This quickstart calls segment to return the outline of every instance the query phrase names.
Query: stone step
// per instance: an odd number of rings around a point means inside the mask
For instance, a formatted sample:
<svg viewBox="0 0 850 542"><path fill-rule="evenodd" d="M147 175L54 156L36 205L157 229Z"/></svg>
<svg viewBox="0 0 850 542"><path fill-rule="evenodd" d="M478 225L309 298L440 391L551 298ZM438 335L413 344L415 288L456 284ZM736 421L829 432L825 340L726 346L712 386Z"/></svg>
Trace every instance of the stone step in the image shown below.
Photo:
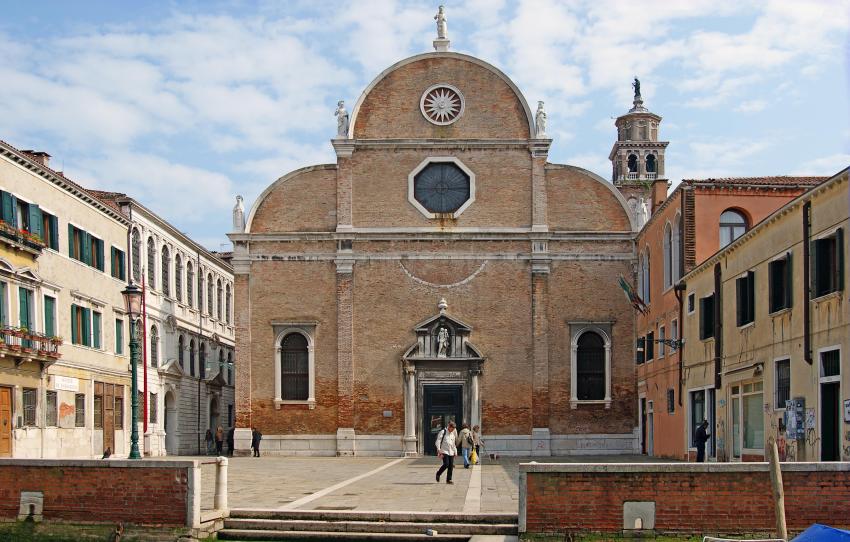
<svg viewBox="0 0 850 542"><path fill-rule="evenodd" d="M237 529L224 529L217 532L218 540L267 541L314 540L335 541L352 541L371 540L389 542L410 542L436 540L451 542L467 542L471 539L469 534L439 534L431 536L424 534L394 533L354 533L319 531L285 531Z"/></svg>
<svg viewBox="0 0 850 542"><path fill-rule="evenodd" d="M248 530L348 532L349 533L397 533L420 534L424 533L426 529L433 529L440 533L450 534L483 535L517 535L518 527L516 523L495 524L497 523L424 522L384 521L347 521L294 520L260 519L243 519L227 518L224 523L225 529Z"/></svg>
<svg viewBox="0 0 850 542"><path fill-rule="evenodd" d="M470 514L455 512L372 511L306 510L252 509L231 509L229 515L231 519L307 520L330 521L370 521L393 522L432 523L464 523L487 524L518 524L518 514L495 513L486 513Z"/></svg>

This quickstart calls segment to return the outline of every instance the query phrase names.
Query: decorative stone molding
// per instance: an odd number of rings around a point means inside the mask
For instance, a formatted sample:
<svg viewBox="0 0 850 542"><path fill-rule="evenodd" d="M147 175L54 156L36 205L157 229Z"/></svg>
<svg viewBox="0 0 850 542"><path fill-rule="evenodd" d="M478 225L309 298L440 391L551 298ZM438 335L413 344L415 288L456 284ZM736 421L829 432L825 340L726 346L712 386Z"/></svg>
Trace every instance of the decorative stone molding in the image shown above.
<svg viewBox="0 0 850 542"><path fill-rule="evenodd" d="M612 387L612 361L612 349L611 330L614 322L568 322L571 336L570 379L571 392L570 397L570 405L573 410L582 404L604 404L606 409L610 409L612 401L611 393ZM579 400L577 385L577 350L579 338L586 332L595 332L603 339L605 351L605 395L603 400Z"/></svg>

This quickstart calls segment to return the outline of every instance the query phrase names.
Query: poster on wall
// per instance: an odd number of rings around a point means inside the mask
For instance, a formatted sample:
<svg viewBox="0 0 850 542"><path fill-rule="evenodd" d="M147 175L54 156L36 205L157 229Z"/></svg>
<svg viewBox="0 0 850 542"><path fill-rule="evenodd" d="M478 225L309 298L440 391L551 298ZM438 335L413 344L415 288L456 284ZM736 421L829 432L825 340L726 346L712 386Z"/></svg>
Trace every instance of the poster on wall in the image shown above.
<svg viewBox="0 0 850 542"><path fill-rule="evenodd" d="M846 423L850 423L850 399L844 401L843 406L844 404L844 420Z"/></svg>

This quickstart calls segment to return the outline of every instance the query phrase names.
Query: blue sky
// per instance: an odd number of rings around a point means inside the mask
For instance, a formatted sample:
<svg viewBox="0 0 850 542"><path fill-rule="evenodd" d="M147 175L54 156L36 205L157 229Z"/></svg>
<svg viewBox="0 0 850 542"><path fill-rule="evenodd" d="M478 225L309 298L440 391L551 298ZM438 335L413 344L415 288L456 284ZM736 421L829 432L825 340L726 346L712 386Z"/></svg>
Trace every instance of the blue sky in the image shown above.
<svg viewBox="0 0 850 542"><path fill-rule="evenodd" d="M243 194L248 206L269 183L296 167L335 161L330 142L337 126L333 114L337 100L344 99L350 110L365 86L386 67L404 57L431 50L437 2L407 2L391 0L259 2L223 1L159 2L53 1L4 3L0 25L0 137L17 147L45 150L53 156L51 165L86 186L129 193L209 248L225 249L235 194ZM608 155L615 136L612 119L631 107L631 77L639 76L646 106L663 117L661 137L668 141L667 174L674 183L683 178L800 174L831 174L850 164L850 77L850 4L844 1L609 0L541 1L466 0L445 2L452 49L484 58L512 77L531 104L545 100L553 145L549 161L579 165L610 179Z"/></svg>

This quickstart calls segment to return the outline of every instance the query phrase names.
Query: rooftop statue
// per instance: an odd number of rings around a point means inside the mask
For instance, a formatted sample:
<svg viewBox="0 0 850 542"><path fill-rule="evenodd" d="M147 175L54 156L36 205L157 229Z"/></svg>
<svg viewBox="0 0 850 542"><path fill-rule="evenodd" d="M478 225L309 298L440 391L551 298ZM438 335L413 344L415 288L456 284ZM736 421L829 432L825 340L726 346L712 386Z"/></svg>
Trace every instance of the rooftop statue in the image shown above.
<svg viewBox="0 0 850 542"><path fill-rule="evenodd" d="M634 83L631 85L634 87L635 95L634 93L635 98L639 98L641 95L640 87L640 83L639 79L636 76L634 79Z"/></svg>
<svg viewBox="0 0 850 542"><path fill-rule="evenodd" d="M437 27L437 35L438 39L447 39L447 21L445 15L444 6L440 5L438 9L438 13L433 17L436 21Z"/></svg>

